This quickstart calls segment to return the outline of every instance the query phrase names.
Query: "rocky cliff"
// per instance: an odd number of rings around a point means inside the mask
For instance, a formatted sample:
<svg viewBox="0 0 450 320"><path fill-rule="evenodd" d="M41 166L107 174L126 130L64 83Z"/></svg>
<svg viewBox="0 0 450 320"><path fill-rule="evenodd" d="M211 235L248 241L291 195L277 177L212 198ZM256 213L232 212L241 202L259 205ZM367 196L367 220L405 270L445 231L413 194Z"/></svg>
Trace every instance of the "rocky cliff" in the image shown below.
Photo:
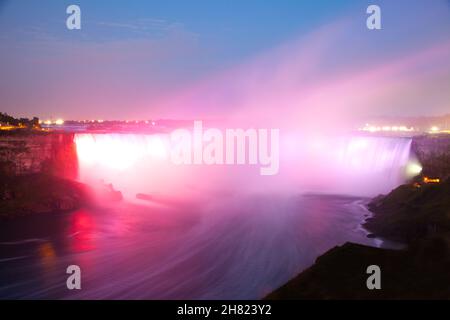
<svg viewBox="0 0 450 320"><path fill-rule="evenodd" d="M0 134L0 168L1 174L9 176L17 176L40 173L46 173L63 178L73 179L77 177L78 171L78 165L73 133L45 133L9 132Z"/></svg>
<svg viewBox="0 0 450 320"><path fill-rule="evenodd" d="M423 136L418 136L413 138L411 147L412 151L417 157L423 168L423 174L427 176L440 177L443 181L450 176L450 135L425 135Z"/></svg>
<svg viewBox="0 0 450 320"><path fill-rule="evenodd" d="M75 210L87 202L87 187L74 181L78 173L77 157L73 134L40 132L14 131L16 132L1 132L0 137L0 219L7 219L25 215L57 212Z"/></svg>

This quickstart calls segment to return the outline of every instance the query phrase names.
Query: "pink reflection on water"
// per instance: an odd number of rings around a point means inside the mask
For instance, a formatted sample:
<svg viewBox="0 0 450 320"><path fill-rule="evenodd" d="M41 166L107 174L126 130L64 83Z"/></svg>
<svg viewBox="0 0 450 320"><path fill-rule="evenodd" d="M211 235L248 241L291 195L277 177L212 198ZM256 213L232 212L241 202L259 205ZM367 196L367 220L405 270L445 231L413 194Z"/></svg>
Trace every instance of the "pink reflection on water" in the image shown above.
<svg viewBox="0 0 450 320"><path fill-rule="evenodd" d="M95 222L93 218L89 212L85 210L79 210L73 214L70 221L69 232L70 237L71 241L71 249L75 252L80 252L87 251L95 249L94 232L96 228Z"/></svg>

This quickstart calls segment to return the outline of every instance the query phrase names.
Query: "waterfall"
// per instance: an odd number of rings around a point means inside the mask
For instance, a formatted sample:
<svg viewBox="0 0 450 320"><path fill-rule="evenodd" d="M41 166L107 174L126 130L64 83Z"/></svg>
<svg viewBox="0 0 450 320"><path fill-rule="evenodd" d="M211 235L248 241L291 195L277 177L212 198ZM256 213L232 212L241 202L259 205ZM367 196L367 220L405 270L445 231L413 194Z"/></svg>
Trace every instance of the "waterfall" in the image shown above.
<svg viewBox="0 0 450 320"><path fill-rule="evenodd" d="M351 137L338 140L334 148L335 154L332 158L336 159L337 163L335 170L330 173L339 179L338 185L340 190L349 193L358 193L357 190L369 190L369 195L373 192L387 192L404 182L406 177L405 172L407 166L411 158L410 152L412 139L408 138L384 137L370 137L361 136L357 137Z"/></svg>
<svg viewBox="0 0 450 320"><path fill-rule="evenodd" d="M405 181L405 169L410 161L411 139L394 137L354 136L330 137L318 139L306 139L296 138L293 145L280 141L280 173L276 176L260 176L257 169L249 166L203 165L176 165L170 162L167 134L128 134L114 133L104 134L76 133L75 138L79 163L80 181L88 183L99 181L110 183L130 199L135 199L136 193L176 195L188 198L196 194L204 195L205 193L224 194L231 192L313 192L371 196L389 191Z"/></svg>

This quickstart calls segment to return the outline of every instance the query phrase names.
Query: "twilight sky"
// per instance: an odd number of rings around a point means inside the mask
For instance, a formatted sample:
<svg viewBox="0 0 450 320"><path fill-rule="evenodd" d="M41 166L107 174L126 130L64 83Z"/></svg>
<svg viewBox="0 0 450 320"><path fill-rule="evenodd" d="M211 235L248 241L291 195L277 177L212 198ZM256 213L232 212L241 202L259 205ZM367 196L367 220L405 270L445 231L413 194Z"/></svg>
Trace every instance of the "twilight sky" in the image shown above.
<svg viewBox="0 0 450 320"><path fill-rule="evenodd" d="M212 0L121 1L117 0L51 1L0 0L0 110L16 116L74 119L119 119L231 117L249 117L262 120L285 119L343 118L350 115L360 117L378 115L438 115L450 112L450 0L397 0L393 1L371 0L290 1L260 0ZM369 4L378 4L382 11L382 30L371 31L366 28L366 9ZM82 13L82 30L66 29L66 6L78 3Z"/></svg>

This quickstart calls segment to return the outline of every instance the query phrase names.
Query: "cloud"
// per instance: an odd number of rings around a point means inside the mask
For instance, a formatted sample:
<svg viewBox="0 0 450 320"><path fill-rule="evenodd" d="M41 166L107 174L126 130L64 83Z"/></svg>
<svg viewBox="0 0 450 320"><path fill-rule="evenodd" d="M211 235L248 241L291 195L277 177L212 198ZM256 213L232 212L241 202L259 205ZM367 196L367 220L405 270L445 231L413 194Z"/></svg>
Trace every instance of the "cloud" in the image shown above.
<svg viewBox="0 0 450 320"><path fill-rule="evenodd" d="M129 113L137 112L133 108L140 100L152 101L164 92L174 88L184 81L191 71L179 68L189 61L195 62L195 57L202 52L197 35L187 30L181 24L154 19L144 19L134 24L122 22L103 23L104 33L87 27L85 32L79 33L67 31L54 32L40 25L19 28L6 35L7 39L0 42L0 50L2 54L0 61L0 69L5 76L0 78L0 93L5 111L16 114L29 115L30 110L38 110L40 116L60 115L66 118L80 118L84 115L95 112L100 117L123 117L120 110L130 107ZM116 32L107 32L108 28L120 28L131 32L137 36ZM64 105L64 113L60 108Z"/></svg>
<svg viewBox="0 0 450 320"><path fill-rule="evenodd" d="M96 25L100 27L119 29L142 35L151 35L157 34L162 35L172 33L177 33L190 34L193 38L199 35L191 31L188 31L184 24L178 22L174 22L168 21L164 19L148 18L142 18L129 21L105 21L97 22Z"/></svg>
<svg viewBox="0 0 450 320"><path fill-rule="evenodd" d="M444 106L450 95L441 88L450 85L450 39L445 42L436 41L421 47L394 50L388 54L382 55L377 51L372 55L363 54L377 48L375 43L362 39L365 51L357 46L350 47L342 45L354 41L355 31L354 25L336 22L324 27L307 36L295 40L252 59L221 74L211 76L183 91L172 95L167 102L161 102L161 112L171 111L168 117L193 118L221 118L244 121L251 119L257 122L273 122L306 127L333 127L337 123L347 124L369 114L407 114L416 115L442 112L442 108L429 108L433 105ZM362 57L361 62L355 63L354 50Z"/></svg>

